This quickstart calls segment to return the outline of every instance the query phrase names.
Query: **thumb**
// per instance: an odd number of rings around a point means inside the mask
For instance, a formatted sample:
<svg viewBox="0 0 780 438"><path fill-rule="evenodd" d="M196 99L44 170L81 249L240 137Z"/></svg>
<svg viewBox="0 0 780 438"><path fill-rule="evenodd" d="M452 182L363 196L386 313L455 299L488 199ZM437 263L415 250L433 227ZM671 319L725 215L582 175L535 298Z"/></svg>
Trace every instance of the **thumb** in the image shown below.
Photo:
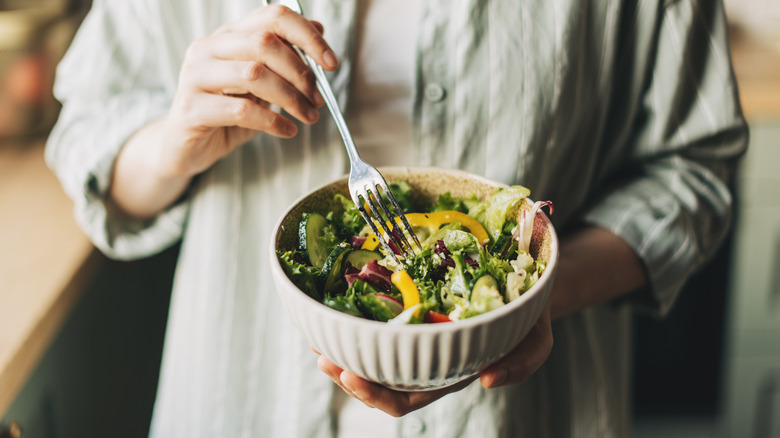
<svg viewBox="0 0 780 438"><path fill-rule="evenodd" d="M553 340L549 309L545 307L545 310L524 339L506 356L481 372L480 379L483 388L493 388L505 385L520 384L537 371L549 356L553 345Z"/></svg>

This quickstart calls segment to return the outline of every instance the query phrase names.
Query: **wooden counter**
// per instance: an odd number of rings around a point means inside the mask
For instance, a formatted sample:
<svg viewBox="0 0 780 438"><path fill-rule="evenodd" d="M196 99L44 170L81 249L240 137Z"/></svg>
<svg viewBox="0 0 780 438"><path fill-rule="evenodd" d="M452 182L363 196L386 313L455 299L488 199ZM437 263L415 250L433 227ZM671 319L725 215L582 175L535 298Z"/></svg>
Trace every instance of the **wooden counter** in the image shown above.
<svg viewBox="0 0 780 438"><path fill-rule="evenodd" d="M733 64L738 83L744 113L748 120L771 119L780 119L780 49L758 40L746 33L737 29L731 29L731 47Z"/></svg>
<svg viewBox="0 0 780 438"><path fill-rule="evenodd" d="M39 141L17 144L0 144L0 313L0 418L8 408L75 303L83 286L100 262L101 258L73 220L72 203L64 194L57 180L43 162L43 142Z"/></svg>

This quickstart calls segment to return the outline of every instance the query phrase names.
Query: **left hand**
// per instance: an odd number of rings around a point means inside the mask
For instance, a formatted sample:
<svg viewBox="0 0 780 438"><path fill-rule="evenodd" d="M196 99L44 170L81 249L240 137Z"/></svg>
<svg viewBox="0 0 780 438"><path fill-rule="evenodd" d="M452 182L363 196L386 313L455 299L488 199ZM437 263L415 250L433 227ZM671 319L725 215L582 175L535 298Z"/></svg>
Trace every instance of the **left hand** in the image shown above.
<svg viewBox="0 0 780 438"><path fill-rule="evenodd" d="M395 417L400 417L427 405L450 393L458 391L469 385L476 377L458 383L452 386L432 391L414 392L406 392L396 391L361 378L354 373L341 369L321 354L318 359L318 366L338 385L350 395L357 398L370 407L375 407ZM551 352L553 343L549 302L541 316L526 337L506 356L481 372L479 378L483 388L493 388L505 385L520 384L533 374L544 362Z"/></svg>

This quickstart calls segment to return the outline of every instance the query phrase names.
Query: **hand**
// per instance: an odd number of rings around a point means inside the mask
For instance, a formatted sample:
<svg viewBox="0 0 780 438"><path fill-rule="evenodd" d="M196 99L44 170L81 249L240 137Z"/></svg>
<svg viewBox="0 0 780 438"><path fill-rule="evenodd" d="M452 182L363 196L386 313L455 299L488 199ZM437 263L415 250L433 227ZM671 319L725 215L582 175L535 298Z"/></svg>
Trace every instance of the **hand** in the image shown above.
<svg viewBox="0 0 780 438"><path fill-rule="evenodd" d="M493 388L509 384L513 385L522 383L538 370L547 359L552 351L553 341L551 319L550 300L547 304L540 317L523 340L507 355L481 372L480 377L481 384L485 388Z"/></svg>
<svg viewBox="0 0 780 438"><path fill-rule="evenodd" d="M458 391L469 385L476 377L464 381L450 387L432 391L416 392L406 392L396 391L375 383L363 379L353 373L341 369L321 354L317 364L334 382L350 395L362 401L368 406L377 408L395 417L399 417L425 406L450 393ZM489 388L522 383L538 369L550 354L553 342L549 304L529 333L518 345L515 349L502 359L483 370L479 377L483 387Z"/></svg>
<svg viewBox="0 0 780 438"><path fill-rule="evenodd" d="M162 174L192 176L204 170L261 131L280 137L290 137L296 135L296 126L292 121L271 109L271 105L276 105L304 123L314 123L318 118L317 110L324 102L317 89L313 73L292 49L291 44L299 46L328 71L337 68L337 60L322 36L322 26L280 5L272 5L257 9L243 19L223 26L210 35L191 44L186 53L179 77L179 84L170 112L164 120L162 130L167 147L159 154L158 169Z"/></svg>
<svg viewBox="0 0 780 438"><path fill-rule="evenodd" d="M108 199L114 210L128 216L143 219L152 218L181 198L194 176L208 168L261 131L280 137L290 137L296 134L295 123L270 108L276 105L304 123L313 123L318 117L316 109L325 103L317 89L313 73L289 45L298 45L326 70L336 69L338 61L322 36L322 26L282 6L274 5L259 8L241 20L225 25L206 38L196 41L188 48L179 76L179 85L171 108L166 116L143 127L126 142L116 159Z"/></svg>
<svg viewBox="0 0 780 438"><path fill-rule="evenodd" d="M552 349L553 343L551 319L576 312L595 304L605 302L647 285L647 278L642 263L627 243L609 231L596 227L585 227L562 239L557 274L545 309L527 336L506 356L481 372L480 380L483 387L489 388L522 383L535 372L547 359ZM468 385L471 381L437 391L412 393L398 392L360 378L354 374L340 369L322 355L317 365L347 392L370 406L376 407L394 416L401 416L427 405L449 393L457 391Z"/></svg>

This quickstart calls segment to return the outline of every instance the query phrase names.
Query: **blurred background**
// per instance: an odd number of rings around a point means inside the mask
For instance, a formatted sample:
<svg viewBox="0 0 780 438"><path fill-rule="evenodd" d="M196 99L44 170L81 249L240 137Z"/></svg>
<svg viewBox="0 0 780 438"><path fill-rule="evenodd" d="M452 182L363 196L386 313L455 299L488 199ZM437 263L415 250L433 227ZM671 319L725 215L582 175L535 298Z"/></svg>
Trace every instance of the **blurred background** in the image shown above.
<svg viewBox="0 0 780 438"><path fill-rule="evenodd" d="M146 436L151 415L177 247L151 258L128 263L112 262L96 252L74 223L71 204L43 162L43 144L60 108L50 93L55 69L92 0L0 0L0 438L135 437ZM780 0L725 0L730 26L732 56L743 105L751 130L751 145L734 182L737 209L733 232L719 255L690 281L670 315L662 320L639 315L635 322L633 407L635 414L635 438L753 438L780 437L780 170Z"/></svg>
<svg viewBox="0 0 780 438"><path fill-rule="evenodd" d="M88 6L84 2L72 0L0 0L0 139L36 135L44 136L56 118L58 107L51 94L55 65L67 47L80 19Z"/></svg>

